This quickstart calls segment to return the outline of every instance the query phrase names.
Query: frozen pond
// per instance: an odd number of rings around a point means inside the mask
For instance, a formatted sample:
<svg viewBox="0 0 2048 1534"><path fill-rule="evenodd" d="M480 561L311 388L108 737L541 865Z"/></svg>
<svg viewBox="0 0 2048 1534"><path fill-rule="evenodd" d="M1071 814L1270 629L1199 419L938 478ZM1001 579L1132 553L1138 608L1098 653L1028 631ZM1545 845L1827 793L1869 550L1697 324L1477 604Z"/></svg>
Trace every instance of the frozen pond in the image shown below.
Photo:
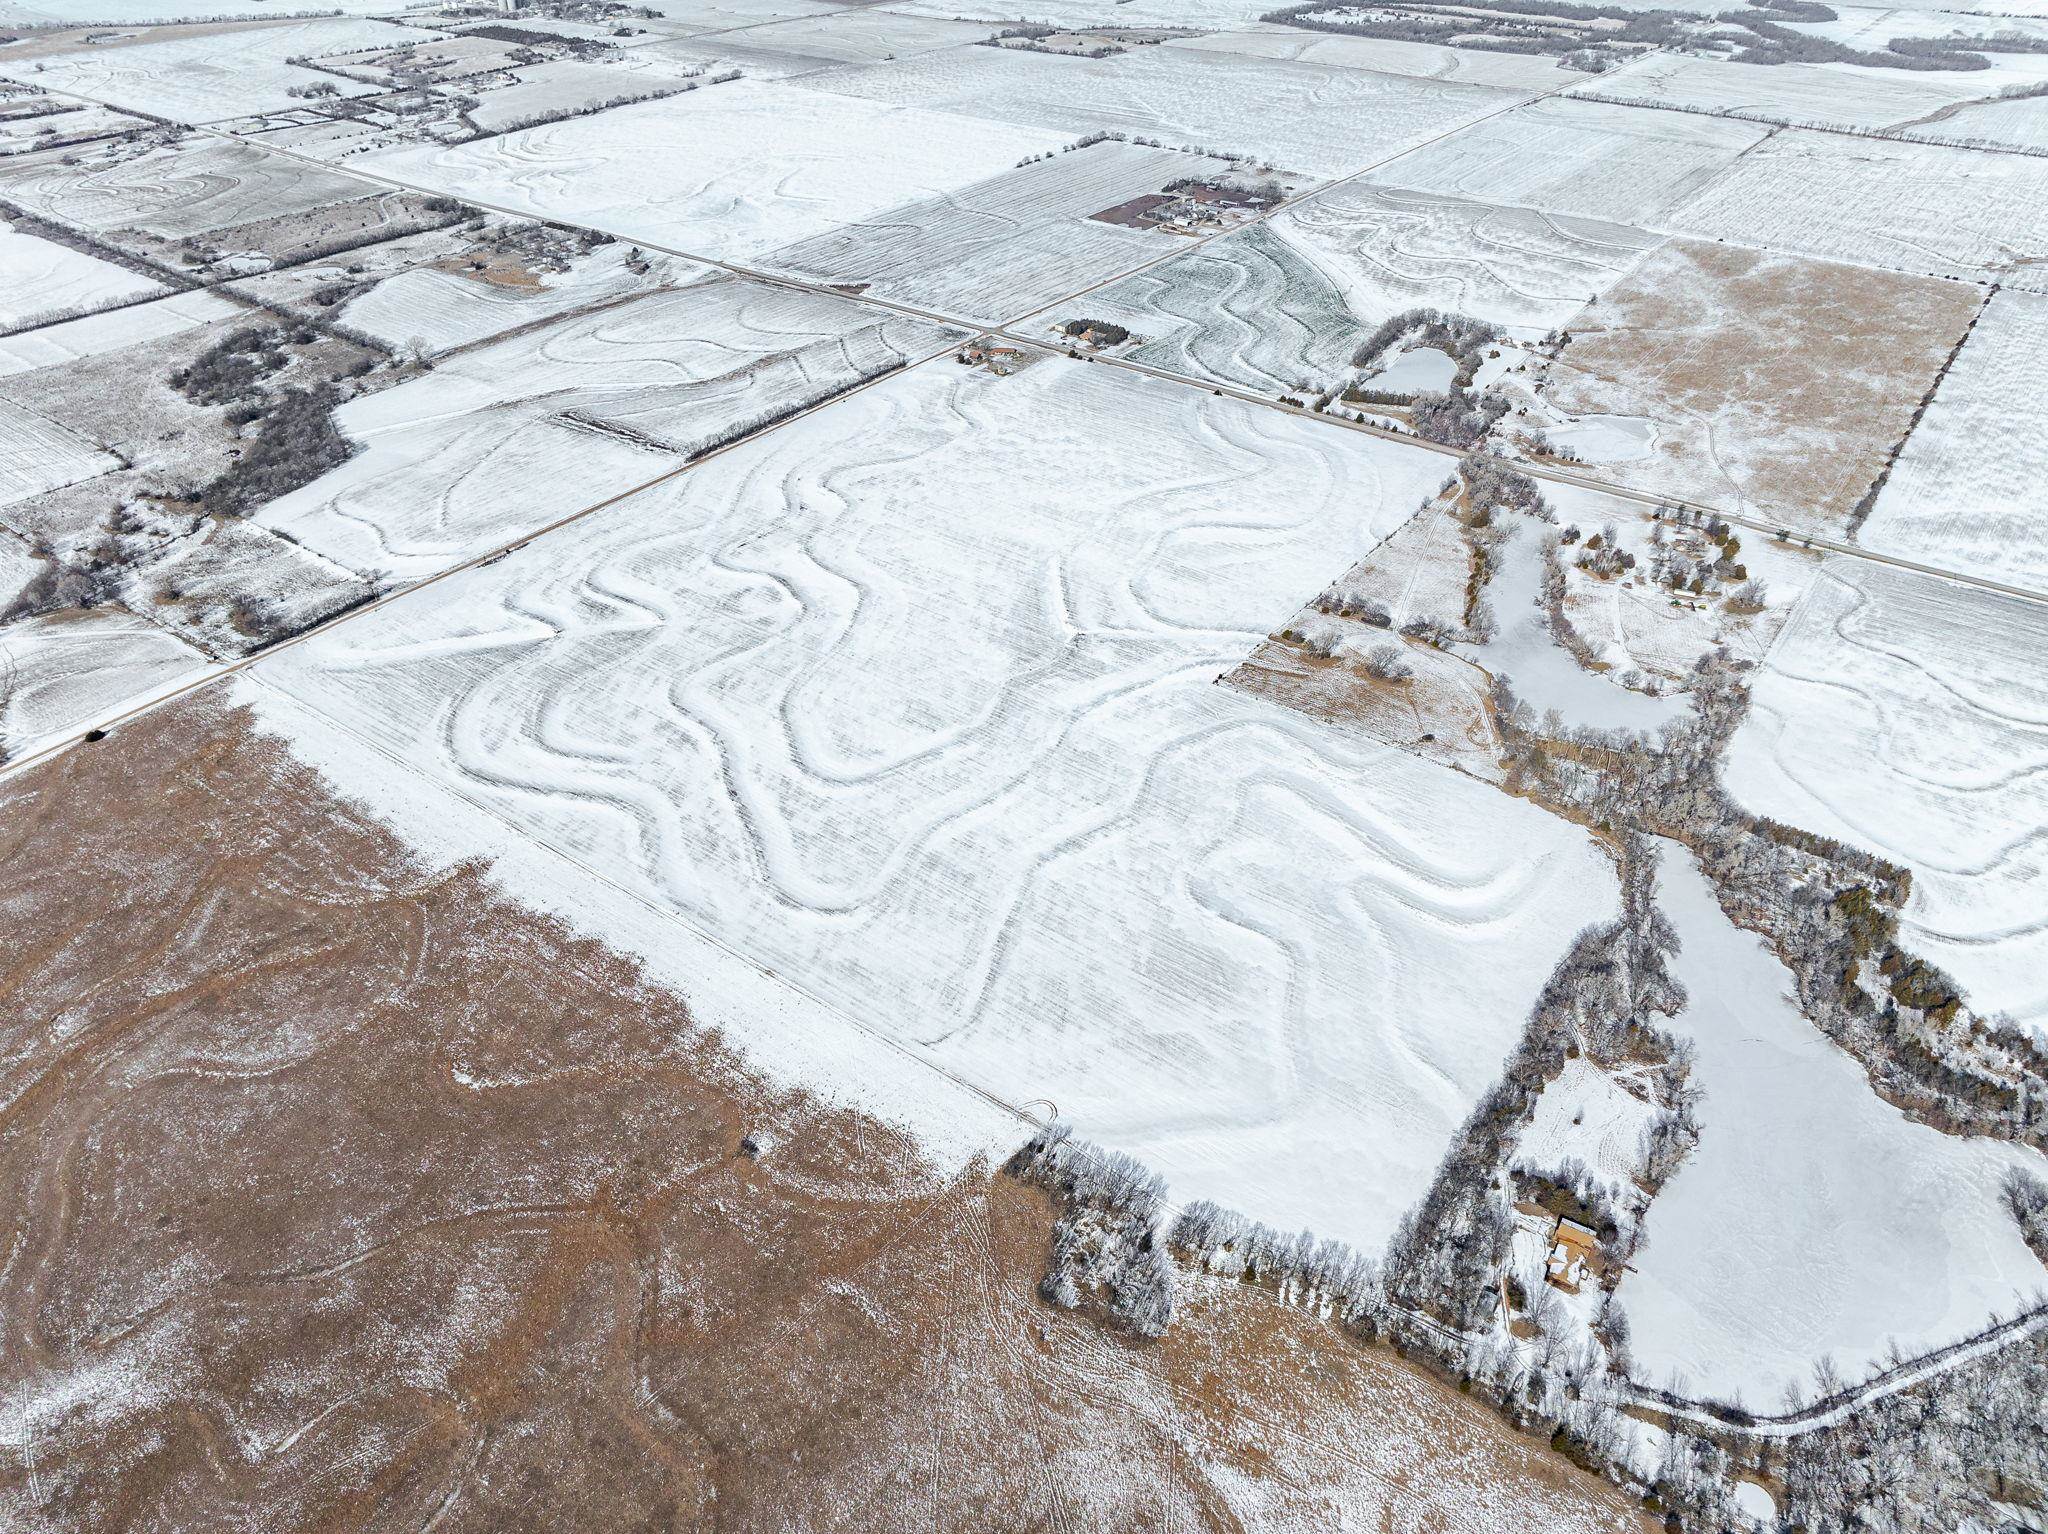
<svg viewBox="0 0 2048 1534"><path fill-rule="evenodd" d="M1681 697L1652 698L1582 668L1572 655L1553 641L1538 603L1542 577L1541 541L1546 529L1518 515L1509 523L1517 530L1500 552L1500 568L1489 583L1489 597L1500 626L1496 639L1473 652L1479 663L1492 673L1508 677L1517 695L1540 713L1555 709L1569 724L1652 732L1683 713L1685 705Z"/></svg>
<svg viewBox="0 0 2048 1534"><path fill-rule="evenodd" d="M1457 369L1455 359L1439 349L1425 347L1406 350L1397 355L1390 365L1365 380L1364 387L1388 393L1407 394L1426 392L1445 392L1453 382Z"/></svg>

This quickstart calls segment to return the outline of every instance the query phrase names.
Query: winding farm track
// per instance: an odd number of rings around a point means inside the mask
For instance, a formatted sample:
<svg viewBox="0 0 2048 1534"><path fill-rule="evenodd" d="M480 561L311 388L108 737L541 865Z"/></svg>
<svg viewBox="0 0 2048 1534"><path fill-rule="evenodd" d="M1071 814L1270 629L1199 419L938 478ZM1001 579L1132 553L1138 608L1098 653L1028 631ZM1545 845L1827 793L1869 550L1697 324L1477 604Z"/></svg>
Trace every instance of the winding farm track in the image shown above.
<svg viewBox="0 0 2048 1534"><path fill-rule="evenodd" d="M256 653L157 694L100 727L108 729L259 664L266 658L475 567L494 562L532 542L687 473L703 463L895 376L895 369L805 407L762 429L730 441L629 488L568 513ZM633 236L637 245L751 282L819 295L1040 350L1051 350L1042 336L1021 329L1030 321L1111 285L1138 277L1233 231L1219 231L1186 240L1155 257L991 326L977 320L807 281ZM2048 1318L2036 1311L1901 1368L1801 1413L1757 1420L1756 1431L1780 1437L1831 1424L1855 1405L1916 1385L2020 1332L2032 1332ZM1131 374L1441 454L1456 463L1467 453L1403 432L1334 416L1254 392L1121 357L1087 358L1114 374ZM1249 227L1363 178L1406 155L1569 88L1568 81L1460 123L1424 141L1285 199L1236 228ZM1817 537L1800 539L1809 548L1862 559L2010 597L2048 604L2047 593ZM384 189L444 196L447 190L305 155L214 124L192 130ZM1560 468L1524 465L1533 478L1592 490L1646 506L1684 505L1768 535L1777 525L1725 509L1645 494ZM1033 1127L1044 1122L1033 1104L1010 1103L947 1069L916 1048L849 1016L848 1021L907 1059L948 1077ZM1686 1402L1641 1390L1634 1397L1640 1404L1705 1424L1731 1421L1710 1402ZM704 929L578 859L585 872L642 905L715 941ZM83 731L0 768L0 779L10 777L80 743ZM464 197L473 207L523 220L534 216L526 210ZM905 364L917 367L951 353L957 344L950 338L945 346ZM549 222L615 237L613 231L556 217ZM46 88L51 96L100 104L93 98ZM794 984L741 953L740 957L785 984Z"/></svg>

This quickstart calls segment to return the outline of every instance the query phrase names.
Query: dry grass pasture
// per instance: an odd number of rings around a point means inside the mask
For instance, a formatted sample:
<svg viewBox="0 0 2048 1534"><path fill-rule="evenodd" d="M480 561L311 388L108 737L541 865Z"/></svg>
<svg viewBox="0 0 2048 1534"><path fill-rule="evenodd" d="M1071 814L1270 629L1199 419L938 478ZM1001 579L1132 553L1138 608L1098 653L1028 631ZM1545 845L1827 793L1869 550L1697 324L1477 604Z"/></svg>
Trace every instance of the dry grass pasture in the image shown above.
<svg viewBox="0 0 2048 1534"><path fill-rule="evenodd" d="M1850 513L1905 434L1922 400L1982 301L1976 286L1699 242L1671 241L1569 323L1570 339L1542 388L1546 403L1567 415L1637 417L1655 426L1655 441L1641 456L1602 462L1595 450L1581 450L1596 473L1632 488L1779 519L1796 531L1841 536Z"/></svg>
<svg viewBox="0 0 2048 1534"><path fill-rule="evenodd" d="M976 1164L943 1174L886 1124L768 1084L624 958L504 899L477 864L429 871L363 808L342 803L245 714L200 695L42 764L0 787L0 899L11 933L0 981L0 1525L44 1529L1285 1529L1622 1531L1647 1527L1627 1501L1432 1378L1249 1289L1184 1275L1182 1317L1160 1343L1135 1346L1036 1298L1053 1213L1041 1196Z"/></svg>

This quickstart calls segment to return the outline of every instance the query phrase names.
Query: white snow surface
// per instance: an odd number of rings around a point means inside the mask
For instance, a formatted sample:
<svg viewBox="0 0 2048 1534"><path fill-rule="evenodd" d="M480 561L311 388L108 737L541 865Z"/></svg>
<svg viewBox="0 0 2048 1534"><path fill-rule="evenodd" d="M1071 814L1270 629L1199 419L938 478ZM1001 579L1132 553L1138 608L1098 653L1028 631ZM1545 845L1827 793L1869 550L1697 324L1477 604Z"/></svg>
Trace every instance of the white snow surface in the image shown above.
<svg viewBox="0 0 2048 1534"><path fill-rule="evenodd" d="M1617 1293L1631 1320L1637 1378L1660 1385L1678 1371L1693 1392L1778 1411L1788 1383L1812 1390L1812 1367L1825 1355L1852 1381L1881 1363L1893 1339L1907 1356L1974 1333L1997 1308L2008 1314L2043 1286L2043 1267L2024 1244L2002 1198L2001 1179L2013 1164L2048 1173L2040 1154L2002 1142L1951 1136L1912 1121L1872 1092L1861 1069L1802 1016L1787 996L1792 979L1758 937L1731 925L1690 855L1666 846L1658 898L1684 945L1673 966L1691 1001L1669 1026L1698 1045L1694 1082L1704 1089L1699 1144L1659 1194L1648 1216L1647 1235Z"/></svg>
<svg viewBox="0 0 2048 1534"><path fill-rule="evenodd" d="M158 37L149 34L16 60L0 54L0 75L182 123L204 123L270 111L284 111L303 103L289 91L326 83L344 97L371 93L372 87L286 61L293 57L322 55L428 39L439 34L400 28L364 18L334 17L285 21L259 26L207 28Z"/></svg>
<svg viewBox="0 0 2048 1534"><path fill-rule="evenodd" d="M1903 945L1949 971L1981 1014L2004 1012L2048 1040L2048 738L2048 607L1850 558L1832 559L1783 632L1754 684L1752 713L1730 747L1726 785L1749 809L1862 846L1911 868L1914 886L1901 923Z"/></svg>
<svg viewBox="0 0 2048 1534"><path fill-rule="evenodd" d="M1582 1058L1572 1058L1540 1095L1530 1122L1519 1138L1511 1164L1543 1174L1554 1174L1566 1161L1577 1161L1610 1188L1620 1191L1641 1167L1641 1137L1658 1112L1647 1097L1632 1094L1617 1078Z"/></svg>
<svg viewBox="0 0 2048 1534"><path fill-rule="evenodd" d="M913 1133L940 1173L952 1174L979 1154L998 1162L1031 1132L1014 1114L705 935L685 927L611 882L559 857L521 832L340 728L321 714L244 673L228 682L233 702L251 708L260 727L281 738L341 796L368 808L434 870L479 857L488 858L494 878L507 895L640 962L648 979L684 999L697 1022L716 1031L756 1069L784 1088L804 1088L832 1105L854 1108Z"/></svg>
<svg viewBox="0 0 2048 1534"><path fill-rule="evenodd" d="M630 246L614 241L575 258L567 272L543 274L538 290L496 285L470 274L427 266L414 267L383 280L339 309L339 321L398 348L418 347L431 357L577 311L608 305L656 290L664 276L700 275L706 268L667 257L651 257L660 269L642 277L626 269Z"/></svg>
<svg viewBox="0 0 2048 1534"><path fill-rule="evenodd" d="M29 234L0 219L0 331L63 312L96 309L164 290L162 284L87 253Z"/></svg>
<svg viewBox="0 0 2048 1534"><path fill-rule="evenodd" d="M1139 48L1102 60L984 47L966 47L909 59L805 75L800 88L894 103L939 106L948 112L1058 129L1063 140L1107 130L1218 154L1252 157L1286 170L1333 177L1356 172L1453 129L1511 106L1531 93L1304 63L1156 46ZM1127 27L1141 24L1118 7L1117 22Z"/></svg>
<svg viewBox="0 0 2048 1534"><path fill-rule="evenodd" d="M1981 281L1994 275L2007 286L2048 292L2048 158L1790 129L1758 145L1668 218L1675 232L1913 273ZM1674 119L1684 114L1645 113Z"/></svg>
<svg viewBox="0 0 2048 1534"><path fill-rule="evenodd" d="M143 619L112 607L22 619L0 626L0 676L6 684L0 695L0 740L10 760L21 760L78 732L100 726L120 714L202 677L214 664L201 651Z"/></svg>
<svg viewBox="0 0 2048 1534"><path fill-rule="evenodd" d="M1581 830L1438 766L1212 684L1314 589L1392 528L1442 476L1435 455L1051 358L1005 380L939 361L859 392L510 555L263 659L261 676L382 753L818 998L1015 1104L1048 1098L1087 1135L1139 1155L1193 1196L1376 1247L1425 1187L1451 1132L1496 1075L1542 982L1575 931L1612 911L1612 876Z"/></svg>
<svg viewBox="0 0 2048 1534"><path fill-rule="evenodd" d="M422 378L349 401L334 414L338 426L365 449L326 475L264 506L256 520L354 570L421 579L672 472L690 456L787 412L818 402L896 366L944 351L965 333L864 308L833 297L736 281L723 275L519 333L448 359Z"/></svg>
<svg viewBox="0 0 2048 1534"><path fill-rule="evenodd" d="M80 360L161 338L219 319L247 311L231 300L208 290L193 290L0 338L0 377Z"/></svg>
<svg viewBox="0 0 2048 1534"><path fill-rule="evenodd" d="M694 255L736 259L862 218L883 209L951 191L1065 144L1070 136L1042 128L809 92L786 83L745 79L456 146L421 146L361 156L364 167L417 187L473 198L500 208L575 222Z"/></svg>
<svg viewBox="0 0 2048 1534"><path fill-rule="evenodd" d="M0 509L60 487L99 475L120 466L112 455L56 421L6 400L0 400Z"/></svg>
<svg viewBox="0 0 2048 1534"><path fill-rule="evenodd" d="M1429 144L1376 170L1373 184L1453 195L1479 202L1507 204L1652 229L1664 229L1673 210L1716 179L1771 131L1767 126L1726 119L1555 97L1535 102Z"/></svg>
<svg viewBox="0 0 2048 1534"><path fill-rule="evenodd" d="M2048 432L2040 428L2042 362L2048 355L2048 294L2005 289L1993 296L1908 439L1856 540L1871 550L2032 589L2048 592Z"/></svg>
<svg viewBox="0 0 2048 1534"><path fill-rule="evenodd" d="M1274 230L1322 269L1361 320L1380 320L1409 307L1435 307L1539 335L1565 322L1657 245L1660 237L1625 225L1544 213L1390 186L1350 185L1289 208L1273 220Z"/></svg>

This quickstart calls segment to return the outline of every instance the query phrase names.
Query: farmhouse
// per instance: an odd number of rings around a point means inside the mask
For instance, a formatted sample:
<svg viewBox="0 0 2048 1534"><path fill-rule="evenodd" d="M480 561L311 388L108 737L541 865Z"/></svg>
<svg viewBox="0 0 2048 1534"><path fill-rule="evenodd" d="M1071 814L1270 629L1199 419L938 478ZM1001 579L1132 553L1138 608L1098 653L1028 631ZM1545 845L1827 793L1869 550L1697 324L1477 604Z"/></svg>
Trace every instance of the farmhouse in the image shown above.
<svg viewBox="0 0 2048 1534"><path fill-rule="evenodd" d="M1597 1239L1594 1230L1573 1220L1560 1217L1552 1236L1552 1243L1546 1264L1546 1281L1566 1292L1576 1294L1590 1274L1597 1255Z"/></svg>

